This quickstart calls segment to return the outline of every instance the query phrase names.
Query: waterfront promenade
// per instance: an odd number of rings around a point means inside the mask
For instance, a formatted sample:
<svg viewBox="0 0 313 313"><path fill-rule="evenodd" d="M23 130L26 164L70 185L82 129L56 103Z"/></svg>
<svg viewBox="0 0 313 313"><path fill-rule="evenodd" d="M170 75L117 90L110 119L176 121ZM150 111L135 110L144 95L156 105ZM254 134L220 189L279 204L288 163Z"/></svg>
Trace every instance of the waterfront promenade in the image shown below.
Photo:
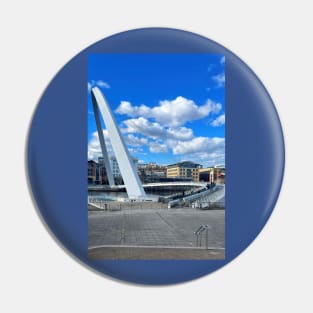
<svg viewBox="0 0 313 313"><path fill-rule="evenodd" d="M120 258L133 259L224 259L224 242L225 210L201 210L189 208L177 208L175 209L158 209L114 211L92 211L88 212L88 253L90 258L99 259L116 259ZM204 232L201 238L201 244L196 242L196 238L194 232L198 229L200 225L208 225L207 232L207 240Z"/></svg>

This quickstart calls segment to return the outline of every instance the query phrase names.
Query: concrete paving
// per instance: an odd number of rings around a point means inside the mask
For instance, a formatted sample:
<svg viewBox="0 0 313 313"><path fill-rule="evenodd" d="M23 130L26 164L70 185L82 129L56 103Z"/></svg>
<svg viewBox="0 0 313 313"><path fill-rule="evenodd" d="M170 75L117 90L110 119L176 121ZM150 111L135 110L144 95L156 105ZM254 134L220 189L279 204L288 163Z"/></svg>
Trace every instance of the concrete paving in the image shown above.
<svg viewBox="0 0 313 313"><path fill-rule="evenodd" d="M166 259L177 260L220 260L225 258L225 250L223 249L178 248L162 247L164 248L152 247L110 247L106 246L104 247L92 248L88 250L88 257L93 260L106 259L117 259L140 260L162 260Z"/></svg>
<svg viewBox="0 0 313 313"><path fill-rule="evenodd" d="M186 258L190 259L193 255L198 258L207 258L209 253L195 252L200 249L196 243L194 233L201 224L208 225L208 245L211 251L219 251L224 249L225 210L199 210L188 208L179 209L141 210L131 210L111 212L88 212L88 242L89 252L93 251L93 256L97 250L99 258L99 251L106 247L107 253L102 254L104 257L111 258L119 257L120 253L116 252L118 247L130 249L123 249L125 258L140 258L140 253L144 251L148 258L164 258L161 253L155 255L151 252L151 248L168 249L165 258L174 258L177 253L179 260L184 255L181 251L174 253L172 248L183 248L187 251ZM202 248L206 245L205 234L203 232L202 243ZM213 255L215 257L224 255L219 253ZM133 250L136 248L143 248L138 250Z"/></svg>

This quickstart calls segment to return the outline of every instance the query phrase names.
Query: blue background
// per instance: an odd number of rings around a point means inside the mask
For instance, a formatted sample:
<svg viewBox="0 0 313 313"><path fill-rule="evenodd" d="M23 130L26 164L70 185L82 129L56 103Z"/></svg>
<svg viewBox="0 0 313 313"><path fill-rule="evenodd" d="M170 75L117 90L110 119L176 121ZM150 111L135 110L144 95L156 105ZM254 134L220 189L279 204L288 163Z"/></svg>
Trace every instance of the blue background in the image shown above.
<svg viewBox="0 0 313 313"><path fill-rule="evenodd" d="M284 144L282 130L277 113L270 97L262 84L255 75L239 58L223 47L212 41L198 35L173 29L155 28L147 28L121 33L102 40L84 50L63 67L51 82L41 98L33 118L29 134L27 155L28 173L33 194L44 220L55 236L71 253L89 266L101 272L123 280L138 283L159 285L177 283L193 279L212 272L229 262L237 256L251 243L261 230L272 212L280 190L284 169ZM87 74L87 57L88 53L212 53L226 55L226 167L227 171L226 210L226 259L214 261L160 260L161 261L106 260L92 261L87 258L87 179L87 94L86 90Z"/></svg>

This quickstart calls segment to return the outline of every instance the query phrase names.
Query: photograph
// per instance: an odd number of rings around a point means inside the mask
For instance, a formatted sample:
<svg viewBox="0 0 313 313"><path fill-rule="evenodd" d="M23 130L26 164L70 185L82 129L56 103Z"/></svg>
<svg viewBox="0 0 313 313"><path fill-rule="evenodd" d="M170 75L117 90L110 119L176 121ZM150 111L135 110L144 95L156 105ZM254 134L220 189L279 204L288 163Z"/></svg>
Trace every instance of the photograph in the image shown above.
<svg viewBox="0 0 313 313"><path fill-rule="evenodd" d="M88 54L87 103L88 133L87 137L88 175L87 205L88 215L88 258L96 260L105 259L150 260L212 260L225 259L225 192L226 186L225 151L225 116L226 112L225 95L225 56L218 54L193 53L123 54Z"/></svg>

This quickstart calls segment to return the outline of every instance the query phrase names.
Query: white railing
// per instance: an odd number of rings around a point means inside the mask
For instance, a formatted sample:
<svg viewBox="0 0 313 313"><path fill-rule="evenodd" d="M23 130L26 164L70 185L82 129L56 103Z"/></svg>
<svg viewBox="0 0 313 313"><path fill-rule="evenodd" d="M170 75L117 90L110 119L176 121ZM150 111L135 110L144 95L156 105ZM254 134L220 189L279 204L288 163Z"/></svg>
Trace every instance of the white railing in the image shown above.
<svg viewBox="0 0 313 313"><path fill-rule="evenodd" d="M167 204L159 202L151 202L153 201L145 202L125 202L111 201L107 201L95 198L89 196L88 199L88 204L98 210L109 211L117 211L133 209L163 209L167 208Z"/></svg>
<svg viewBox="0 0 313 313"><path fill-rule="evenodd" d="M184 182L178 181L180 182L164 182L152 183L142 184L143 187L149 187L176 186L187 186L204 187L209 183L207 182L200 182L188 181ZM110 188L111 187L110 186L105 185L89 185L88 188L97 189L101 189L105 187ZM113 185L115 186L111 186L112 190L113 189L115 188L118 189L126 188L126 186L124 185Z"/></svg>

